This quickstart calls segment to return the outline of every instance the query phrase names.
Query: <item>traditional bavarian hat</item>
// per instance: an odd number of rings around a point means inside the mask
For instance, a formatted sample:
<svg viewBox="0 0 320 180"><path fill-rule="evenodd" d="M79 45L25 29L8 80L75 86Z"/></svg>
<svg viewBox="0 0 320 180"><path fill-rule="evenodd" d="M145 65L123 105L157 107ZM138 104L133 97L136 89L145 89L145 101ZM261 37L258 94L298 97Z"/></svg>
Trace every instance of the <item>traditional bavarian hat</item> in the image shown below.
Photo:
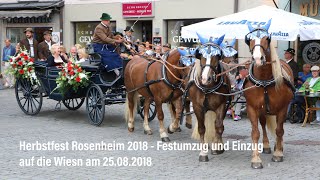
<svg viewBox="0 0 320 180"><path fill-rule="evenodd" d="M295 55L295 50L293 48L289 48L286 50L284 51L287 52L293 55Z"/></svg>
<svg viewBox="0 0 320 180"><path fill-rule="evenodd" d="M109 14L105 13L103 13L100 19L103 20L111 20L112 18Z"/></svg>
<svg viewBox="0 0 320 180"><path fill-rule="evenodd" d="M48 30L46 31L44 31L43 35L51 35L52 32Z"/></svg>
<svg viewBox="0 0 320 180"><path fill-rule="evenodd" d="M126 29L123 31L129 31L134 32L133 28L129 26L126 26Z"/></svg>
<svg viewBox="0 0 320 180"><path fill-rule="evenodd" d="M34 33L33 29L31 28L26 28L24 31L24 33L29 32Z"/></svg>

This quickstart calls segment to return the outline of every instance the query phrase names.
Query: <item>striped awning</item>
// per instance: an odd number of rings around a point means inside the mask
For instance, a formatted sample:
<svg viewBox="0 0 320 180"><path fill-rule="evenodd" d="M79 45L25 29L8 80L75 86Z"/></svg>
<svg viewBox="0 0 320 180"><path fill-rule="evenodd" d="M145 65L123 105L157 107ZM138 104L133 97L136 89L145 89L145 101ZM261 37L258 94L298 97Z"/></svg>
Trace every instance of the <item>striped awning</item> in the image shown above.
<svg viewBox="0 0 320 180"><path fill-rule="evenodd" d="M36 17L45 16L49 17L49 16L52 11L51 9L49 10L27 10L11 11L0 11L0 17L1 19L16 18L23 18Z"/></svg>

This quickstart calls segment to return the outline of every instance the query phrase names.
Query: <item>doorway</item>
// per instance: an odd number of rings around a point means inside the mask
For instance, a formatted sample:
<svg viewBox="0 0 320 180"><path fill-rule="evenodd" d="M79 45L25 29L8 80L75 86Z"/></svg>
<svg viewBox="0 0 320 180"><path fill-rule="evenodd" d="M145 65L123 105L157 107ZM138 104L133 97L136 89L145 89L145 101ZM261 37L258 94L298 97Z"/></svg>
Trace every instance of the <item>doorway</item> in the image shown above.
<svg viewBox="0 0 320 180"><path fill-rule="evenodd" d="M133 35L135 40L139 39L141 41L139 42L144 42L148 41L148 42L152 43L152 20L140 20L133 26L134 33ZM130 26L132 26L135 21L127 21L127 25Z"/></svg>

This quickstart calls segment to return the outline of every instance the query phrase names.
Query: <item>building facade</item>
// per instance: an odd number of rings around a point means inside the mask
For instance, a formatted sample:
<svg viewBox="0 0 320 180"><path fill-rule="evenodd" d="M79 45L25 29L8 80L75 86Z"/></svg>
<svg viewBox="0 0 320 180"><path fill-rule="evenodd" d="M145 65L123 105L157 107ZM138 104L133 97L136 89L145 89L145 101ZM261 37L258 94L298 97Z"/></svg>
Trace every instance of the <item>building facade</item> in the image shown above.
<svg viewBox="0 0 320 180"><path fill-rule="evenodd" d="M52 30L56 36L54 36L55 40L60 42L62 40L60 36L60 29L63 29L61 21L62 17L64 1L62 0L40 0L38 1L34 0L30 1L22 0L6 0L0 2L0 42L1 55L4 44L4 40L9 38L14 46L22 39L25 38L24 30L30 26L34 32L34 36L39 42L43 41L43 32L47 30Z"/></svg>

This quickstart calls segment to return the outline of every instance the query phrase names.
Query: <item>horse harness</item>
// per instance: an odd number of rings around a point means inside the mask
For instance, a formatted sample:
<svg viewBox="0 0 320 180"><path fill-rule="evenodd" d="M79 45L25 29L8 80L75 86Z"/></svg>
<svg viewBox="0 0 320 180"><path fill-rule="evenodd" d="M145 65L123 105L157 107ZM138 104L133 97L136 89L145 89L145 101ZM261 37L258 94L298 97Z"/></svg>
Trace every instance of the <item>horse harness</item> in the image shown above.
<svg viewBox="0 0 320 180"><path fill-rule="evenodd" d="M212 94L216 92L221 86L224 86L229 89L229 93L230 91L229 87L227 84L224 79L225 79L222 75L219 81L219 82L212 87L208 88L202 86L199 82L198 78L195 78L188 83L187 88L184 95L184 98L186 98L188 92L190 87L194 84L205 94L205 98L203 103L204 111L205 113L208 109L207 108L209 104L208 99L208 94ZM219 61L217 69L219 74L220 73L221 73L223 69L223 67L221 63ZM227 108L226 108L227 110L230 104L227 104ZM229 103L231 99L229 95ZM192 72L195 74L196 72L197 71ZM185 100L182 101L185 102ZM210 67L212 68L211 65ZM195 75L194 77L196 77ZM216 79L215 77L214 79Z"/></svg>
<svg viewBox="0 0 320 180"><path fill-rule="evenodd" d="M176 84L171 83L168 79L167 76L166 71L166 67L163 65L162 64L161 71L162 78L156 80L152 80L148 81L147 79L147 75L149 68L152 64L156 62L156 61L151 59L148 64L148 65L145 70L144 75L145 82L143 87L147 87L146 88L149 94L152 98L154 97L152 92L150 88L150 85L161 82L162 81L168 86L172 89L172 91L169 96L169 97L166 98L165 102L170 102L173 97L174 91L174 90L179 89L181 89L182 82L180 82ZM164 60L165 62L168 56L165 56Z"/></svg>
<svg viewBox="0 0 320 180"><path fill-rule="evenodd" d="M251 64L249 70L249 75L246 79L243 85L244 87L248 80L252 82L255 86L259 87L263 87L264 89L264 97L266 109L267 114L270 114L270 106L268 92L267 87L270 86L275 86L275 79L273 78L269 80L259 80L254 77L253 72L254 67L253 69L254 64ZM295 91L295 87L285 78L283 78L285 82L286 85L291 89L294 94Z"/></svg>

